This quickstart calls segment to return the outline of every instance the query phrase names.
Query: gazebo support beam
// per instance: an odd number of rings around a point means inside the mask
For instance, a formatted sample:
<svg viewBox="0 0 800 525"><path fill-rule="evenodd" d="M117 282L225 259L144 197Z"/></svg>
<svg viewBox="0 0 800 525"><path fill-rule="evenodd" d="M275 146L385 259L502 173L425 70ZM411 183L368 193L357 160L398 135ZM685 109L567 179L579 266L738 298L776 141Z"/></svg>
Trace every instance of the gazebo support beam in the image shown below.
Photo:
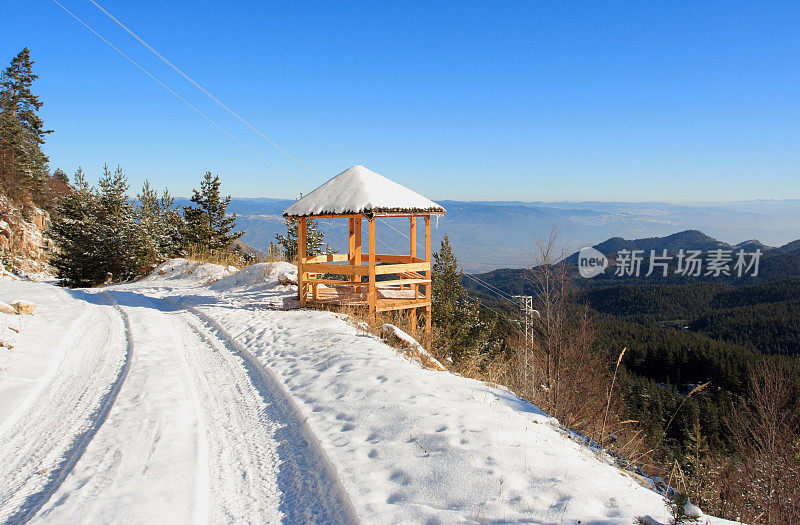
<svg viewBox="0 0 800 525"><path fill-rule="evenodd" d="M431 264L431 268L427 272L427 278L432 281L432 268L431 245L431 219L430 215L426 215L424 219L425 223L425 261ZM425 318L426 326L425 328L426 334L430 335L431 331L432 317L432 305L425 306ZM426 285L426 299L432 302L432 289L431 285Z"/></svg>
<svg viewBox="0 0 800 525"><path fill-rule="evenodd" d="M298 242L297 252L298 272L298 290L300 303L300 307L304 307L306 303L306 277L305 273L306 243L307 220L305 217L299 219L298 228L298 234L297 238Z"/></svg>
<svg viewBox="0 0 800 525"><path fill-rule="evenodd" d="M369 279L367 300L370 319L374 322L376 320L377 308L376 268L376 256L375 243L376 239L375 230L375 218L370 216L368 220L369 238L369 245L368 257L369 269L368 273Z"/></svg>
<svg viewBox="0 0 800 525"><path fill-rule="evenodd" d="M410 243L410 255L412 258L416 257L416 228L417 224L416 217L410 216L410 223L409 237ZM417 318L417 309L412 307L409 311L409 325L412 336L416 334ZM419 284L411 284L410 286L414 293L414 299L418 301L419 295Z"/></svg>
<svg viewBox="0 0 800 525"><path fill-rule="evenodd" d="M362 262L362 228L361 217L353 217L354 225L355 242L354 247L354 265L361 266ZM357 282L361 282L361 276L360 275L356 276L353 276L353 281Z"/></svg>
<svg viewBox="0 0 800 525"><path fill-rule="evenodd" d="M351 266L355 266L355 218L349 218L348 222L349 222L348 263ZM351 275L350 280L355 282L355 275Z"/></svg>

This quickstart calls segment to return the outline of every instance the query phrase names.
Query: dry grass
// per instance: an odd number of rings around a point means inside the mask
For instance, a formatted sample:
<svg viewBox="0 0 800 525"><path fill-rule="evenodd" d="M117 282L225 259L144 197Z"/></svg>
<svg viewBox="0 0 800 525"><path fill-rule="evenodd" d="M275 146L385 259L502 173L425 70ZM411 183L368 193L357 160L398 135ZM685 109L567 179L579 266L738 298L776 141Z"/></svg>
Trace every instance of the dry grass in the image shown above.
<svg viewBox="0 0 800 525"><path fill-rule="evenodd" d="M272 256L247 258L243 256L241 252L227 250L223 251L213 251L203 248L195 246L190 246L187 250L185 258L189 260L226 266L233 266L239 269L244 268L253 264L265 262L275 262L282 259Z"/></svg>

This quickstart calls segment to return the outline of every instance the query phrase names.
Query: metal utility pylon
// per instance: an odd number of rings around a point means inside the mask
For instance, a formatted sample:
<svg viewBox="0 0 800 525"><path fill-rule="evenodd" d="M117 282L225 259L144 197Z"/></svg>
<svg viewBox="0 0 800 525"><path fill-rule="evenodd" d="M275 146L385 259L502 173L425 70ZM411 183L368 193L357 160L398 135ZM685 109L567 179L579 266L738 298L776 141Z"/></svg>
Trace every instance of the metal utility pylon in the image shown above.
<svg viewBox="0 0 800 525"><path fill-rule="evenodd" d="M533 334L533 316L539 312L532 308L533 300L532 296L515 295L514 298L519 299L523 315L525 340L525 345L526 349L530 348L532 344Z"/></svg>
<svg viewBox="0 0 800 525"><path fill-rule="evenodd" d="M534 334L533 327L533 319L540 316L539 312L533 309L533 296L517 295L513 297L520 301L524 325L525 345L524 351L525 369L525 375L530 378L531 392L533 396L534 384L534 371L530 361L530 353L532 346Z"/></svg>

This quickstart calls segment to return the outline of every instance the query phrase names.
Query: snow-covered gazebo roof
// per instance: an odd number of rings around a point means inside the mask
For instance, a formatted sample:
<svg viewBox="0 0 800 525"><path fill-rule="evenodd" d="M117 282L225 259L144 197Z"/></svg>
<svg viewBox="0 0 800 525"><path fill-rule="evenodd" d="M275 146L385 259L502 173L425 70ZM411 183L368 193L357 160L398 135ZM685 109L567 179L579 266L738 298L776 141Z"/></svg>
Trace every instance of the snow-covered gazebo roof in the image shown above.
<svg viewBox="0 0 800 525"><path fill-rule="evenodd" d="M284 217L309 217L325 215L390 214L443 214L447 211L435 202L360 165L355 165L329 180L287 208L284 213Z"/></svg>

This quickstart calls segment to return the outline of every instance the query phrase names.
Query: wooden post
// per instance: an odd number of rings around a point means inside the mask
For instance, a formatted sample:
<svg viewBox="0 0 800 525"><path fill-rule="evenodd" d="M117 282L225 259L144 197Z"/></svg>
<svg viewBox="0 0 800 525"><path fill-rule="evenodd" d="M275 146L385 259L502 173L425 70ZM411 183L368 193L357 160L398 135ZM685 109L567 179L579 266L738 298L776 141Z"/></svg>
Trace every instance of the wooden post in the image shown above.
<svg viewBox="0 0 800 525"><path fill-rule="evenodd" d="M307 225L305 216L299 219L298 230L298 243L297 254L298 276L298 292L301 307L304 307L306 302L306 277L304 267L306 256L306 229Z"/></svg>
<svg viewBox="0 0 800 525"><path fill-rule="evenodd" d="M376 260L375 243L376 239L375 234L375 217L369 217L369 242L369 249L368 253L369 263L369 274L368 293L367 300L370 318L373 322L376 320L377 308L376 270L375 266Z"/></svg>
<svg viewBox="0 0 800 525"><path fill-rule="evenodd" d="M416 257L416 217L412 216L410 219L410 233L409 237L410 241L410 254L412 257Z"/></svg>
<svg viewBox="0 0 800 525"><path fill-rule="evenodd" d="M349 220L349 234L348 257L348 263L351 267L355 265L355 219L351 217ZM355 281L355 275L351 275L350 278L351 281Z"/></svg>
<svg viewBox="0 0 800 525"><path fill-rule="evenodd" d="M430 228L431 224L430 215L426 215L424 219L425 221L425 261L430 263L432 259L431 254L431 232ZM425 309L426 325L426 334L430 335L431 331L432 311L432 306L428 305ZM426 297L428 301L432 301L432 287L430 284L426 286ZM432 281L432 268L427 273L427 278Z"/></svg>
<svg viewBox="0 0 800 525"><path fill-rule="evenodd" d="M361 266L362 262L362 230L361 217L357 217L353 219L354 221L354 230L355 234L354 249L354 265ZM361 275L354 275L350 278L355 282L361 282Z"/></svg>
<svg viewBox="0 0 800 525"><path fill-rule="evenodd" d="M410 231L409 235L410 243L410 257L416 257L416 216L410 216ZM409 312L409 324L412 334L415 335L417 322L417 308L411 308ZM414 293L414 299L417 300L419 296L419 284L413 284L410 286Z"/></svg>

